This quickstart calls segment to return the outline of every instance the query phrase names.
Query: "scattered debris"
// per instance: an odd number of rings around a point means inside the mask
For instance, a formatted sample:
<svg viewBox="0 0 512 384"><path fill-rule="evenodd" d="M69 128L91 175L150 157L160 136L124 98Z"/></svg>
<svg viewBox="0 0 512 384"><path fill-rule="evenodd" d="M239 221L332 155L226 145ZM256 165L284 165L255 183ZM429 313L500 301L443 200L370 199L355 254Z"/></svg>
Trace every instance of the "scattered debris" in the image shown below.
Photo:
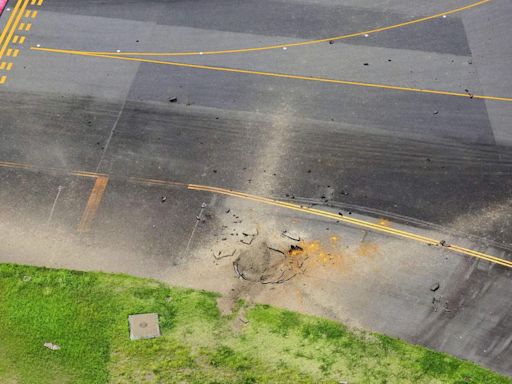
<svg viewBox="0 0 512 384"><path fill-rule="evenodd" d="M286 230L282 232L282 236L283 236L295 241L300 241L301 237L297 234Z"/></svg>
<svg viewBox="0 0 512 384"><path fill-rule="evenodd" d="M348 196L349 194L350 193L343 190L340 192L341 195Z"/></svg>
<svg viewBox="0 0 512 384"><path fill-rule="evenodd" d="M163 203L166 202L167 198L166 196L162 196L161 198L161 202Z"/></svg>
<svg viewBox="0 0 512 384"><path fill-rule="evenodd" d="M203 202L201 205L202 210L203 209L206 208L207 204Z"/></svg>
<svg viewBox="0 0 512 384"><path fill-rule="evenodd" d="M436 297L433 297L432 302L432 306L434 310L434 312L437 312L438 308L437 304L436 304L438 300L437 301Z"/></svg>
<svg viewBox="0 0 512 384"><path fill-rule="evenodd" d="M369 66L369 63L365 63L362 65L366 66Z"/></svg>
<svg viewBox="0 0 512 384"><path fill-rule="evenodd" d="M248 245L252 244L253 240L254 240L254 236L249 236L245 235L240 241L244 244Z"/></svg>
<svg viewBox="0 0 512 384"><path fill-rule="evenodd" d="M235 255L236 251L237 250L233 247L229 247L231 248L226 248L219 250L217 250L213 251L213 255L216 260L220 260L224 258L230 257Z"/></svg>
<svg viewBox="0 0 512 384"><path fill-rule="evenodd" d="M289 250L288 253L288 254L293 255L304 251L304 250L301 246L295 245L291 245Z"/></svg>
<svg viewBox="0 0 512 384"><path fill-rule="evenodd" d="M237 278L246 280L245 279L245 278L241 272L240 272L238 263L238 259L233 262L233 267Z"/></svg>
<svg viewBox="0 0 512 384"><path fill-rule="evenodd" d="M436 109L433 113L434 115L438 115L439 113L438 109L437 111Z"/></svg>
<svg viewBox="0 0 512 384"><path fill-rule="evenodd" d="M334 40L330 40L329 43L330 44L332 44L330 45L334 44Z"/></svg>
<svg viewBox="0 0 512 384"><path fill-rule="evenodd" d="M176 101L178 100L177 97L171 97L170 99L169 97L169 102L172 103L178 102Z"/></svg>
<svg viewBox="0 0 512 384"><path fill-rule="evenodd" d="M441 240L439 243L439 245L443 246L444 247L449 247L449 245L445 240Z"/></svg>
<svg viewBox="0 0 512 384"><path fill-rule="evenodd" d="M252 228L247 228L242 231L242 234L245 236L253 236L253 237L258 235L258 231L256 227L250 227Z"/></svg>
<svg viewBox="0 0 512 384"><path fill-rule="evenodd" d="M45 347L49 349L54 351L59 350L62 348L58 345L54 344L50 342L45 342L44 344L44 348Z"/></svg>
<svg viewBox="0 0 512 384"><path fill-rule="evenodd" d="M285 255L285 251L284 253L283 251L272 247L268 247L268 249L279 253L283 255Z"/></svg>
<svg viewBox="0 0 512 384"><path fill-rule="evenodd" d="M467 89L465 89L465 92L468 94L471 99L473 99L474 95Z"/></svg>
<svg viewBox="0 0 512 384"><path fill-rule="evenodd" d="M440 283L438 282L434 283L431 287L430 290L433 292L437 291L440 287Z"/></svg>
<svg viewBox="0 0 512 384"><path fill-rule="evenodd" d="M31 280L31 276L26 275L24 276L23 277L23 282L29 282Z"/></svg>
<svg viewBox="0 0 512 384"><path fill-rule="evenodd" d="M338 215L343 216L343 213L342 212L338 212Z"/></svg>

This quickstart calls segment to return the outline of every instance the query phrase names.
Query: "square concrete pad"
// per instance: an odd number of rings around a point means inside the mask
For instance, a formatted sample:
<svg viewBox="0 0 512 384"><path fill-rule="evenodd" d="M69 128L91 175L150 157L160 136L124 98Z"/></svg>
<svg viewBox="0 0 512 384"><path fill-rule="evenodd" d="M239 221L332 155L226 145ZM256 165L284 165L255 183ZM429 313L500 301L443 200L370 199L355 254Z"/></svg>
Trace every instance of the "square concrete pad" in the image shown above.
<svg viewBox="0 0 512 384"><path fill-rule="evenodd" d="M129 315L130 335L130 340L146 339L158 337L160 336L159 319L157 313L150 313L144 314Z"/></svg>

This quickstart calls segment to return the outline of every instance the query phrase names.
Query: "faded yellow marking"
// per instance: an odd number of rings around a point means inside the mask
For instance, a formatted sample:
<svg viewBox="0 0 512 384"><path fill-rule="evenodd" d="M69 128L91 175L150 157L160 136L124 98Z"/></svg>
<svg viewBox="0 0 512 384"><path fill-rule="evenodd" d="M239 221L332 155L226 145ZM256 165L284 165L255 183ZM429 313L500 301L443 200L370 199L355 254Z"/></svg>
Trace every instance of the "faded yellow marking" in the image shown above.
<svg viewBox="0 0 512 384"><path fill-rule="evenodd" d="M99 208L100 204L108 183L109 179L108 177L97 177L94 186L89 197L88 202L84 211L80 222L77 228L78 232L84 233L89 232L92 224Z"/></svg>
<svg viewBox="0 0 512 384"><path fill-rule="evenodd" d="M37 9L36 11L35 9L32 13L32 14L31 18L34 19L37 17L38 13Z"/></svg>
<svg viewBox="0 0 512 384"><path fill-rule="evenodd" d="M38 1L37 5L40 6L44 5L43 4L43 0L38 0Z"/></svg>
<svg viewBox="0 0 512 384"><path fill-rule="evenodd" d="M359 245L357 252L358 255L364 257L371 257L375 256L378 252L379 248L377 244L372 242L364 242Z"/></svg>
<svg viewBox="0 0 512 384"><path fill-rule="evenodd" d="M19 26L18 30L23 31L25 27L25 23L21 23Z"/></svg>
<svg viewBox="0 0 512 384"><path fill-rule="evenodd" d="M20 45L24 44L24 43L26 39L26 38L25 36L21 36L19 42Z"/></svg>
<svg viewBox="0 0 512 384"><path fill-rule="evenodd" d="M378 222L378 226L379 225L387 227L390 227L391 225L390 221L388 219L384 218L380 218Z"/></svg>
<svg viewBox="0 0 512 384"><path fill-rule="evenodd" d="M18 56L19 55L19 51L18 49L14 49L13 54L13 56L14 58Z"/></svg>
<svg viewBox="0 0 512 384"><path fill-rule="evenodd" d="M13 44L16 44L18 42L19 36L17 35L15 35L12 40Z"/></svg>
<svg viewBox="0 0 512 384"><path fill-rule="evenodd" d="M6 70L9 71L12 69L13 64L14 63L10 62L7 64Z"/></svg>
<svg viewBox="0 0 512 384"><path fill-rule="evenodd" d="M310 45L323 43L374 34L419 23L438 18L448 15L464 11L482 5L492 0L483 0L465 6L428 16L392 25L350 34L337 36L300 42L247 48L209 51L172 52L111 52L89 51L89 53L113 55L144 56L184 56L207 55L214 55L240 53L271 50Z"/></svg>
<svg viewBox="0 0 512 384"><path fill-rule="evenodd" d="M25 17L28 18L29 18L31 14L31 10L27 10L25 14Z"/></svg>
<svg viewBox="0 0 512 384"><path fill-rule="evenodd" d="M36 1L38 0L31 0L31 5L36 5Z"/></svg>
<svg viewBox="0 0 512 384"><path fill-rule="evenodd" d="M31 23L27 23L25 29L25 31L29 32L31 29L32 25Z"/></svg>
<svg viewBox="0 0 512 384"><path fill-rule="evenodd" d="M3 76L0 77L0 84L4 84L6 82L7 78L4 74Z"/></svg>
<svg viewBox="0 0 512 384"><path fill-rule="evenodd" d="M1 62L0 65L0 70L4 70L6 67L7 63L5 62Z"/></svg>
<svg viewBox="0 0 512 384"><path fill-rule="evenodd" d="M369 83L319 77L298 75L251 70L232 68L173 62L139 58L123 57L99 54L94 54L78 51L67 50L48 48L31 47L31 50L85 56L143 63L148 63L187 68L233 73L252 75L308 81L372 88L398 91L411 92L449 96L488 100L512 102L512 97L502 97L496 96L478 95L448 91L415 88L383 84Z"/></svg>

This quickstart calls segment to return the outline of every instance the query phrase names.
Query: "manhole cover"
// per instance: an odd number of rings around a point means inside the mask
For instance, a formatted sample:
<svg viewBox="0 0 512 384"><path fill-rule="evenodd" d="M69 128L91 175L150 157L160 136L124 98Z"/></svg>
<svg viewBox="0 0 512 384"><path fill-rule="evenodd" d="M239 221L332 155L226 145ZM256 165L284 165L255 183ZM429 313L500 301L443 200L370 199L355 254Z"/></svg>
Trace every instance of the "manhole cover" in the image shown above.
<svg viewBox="0 0 512 384"><path fill-rule="evenodd" d="M160 335L159 318L157 313L150 313L146 314L141 314L129 315L128 319L130 328L130 336L131 340L145 339L159 337Z"/></svg>

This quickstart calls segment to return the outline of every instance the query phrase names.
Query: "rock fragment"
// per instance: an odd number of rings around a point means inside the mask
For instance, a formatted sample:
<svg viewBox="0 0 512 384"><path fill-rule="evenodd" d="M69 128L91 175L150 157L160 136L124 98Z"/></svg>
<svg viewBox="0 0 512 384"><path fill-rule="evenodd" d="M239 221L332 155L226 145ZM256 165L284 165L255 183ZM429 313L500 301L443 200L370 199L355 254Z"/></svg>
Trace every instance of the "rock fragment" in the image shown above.
<svg viewBox="0 0 512 384"><path fill-rule="evenodd" d="M44 348L45 347L49 349L54 351L59 350L62 348L59 345L51 343L52 342L45 342L44 344Z"/></svg>
<svg viewBox="0 0 512 384"><path fill-rule="evenodd" d="M291 232L286 230L282 232L282 236L283 236L295 241L300 241L301 239L299 235L293 232Z"/></svg>

